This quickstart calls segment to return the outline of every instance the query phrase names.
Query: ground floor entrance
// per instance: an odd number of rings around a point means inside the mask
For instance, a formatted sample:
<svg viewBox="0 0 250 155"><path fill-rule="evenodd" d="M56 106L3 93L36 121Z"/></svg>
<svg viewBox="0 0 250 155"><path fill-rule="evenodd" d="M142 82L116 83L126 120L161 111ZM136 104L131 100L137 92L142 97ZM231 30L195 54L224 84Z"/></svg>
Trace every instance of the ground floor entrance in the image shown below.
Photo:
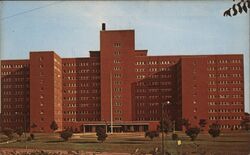
<svg viewBox="0 0 250 155"><path fill-rule="evenodd" d="M125 125L117 124L112 125L108 124L85 124L81 126L81 132L85 133L92 132L96 132L96 129L99 127L101 127L105 129L108 133L112 132L112 131L116 133L129 132L144 132L148 130L149 129L149 125L147 124L129 124Z"/></svg>

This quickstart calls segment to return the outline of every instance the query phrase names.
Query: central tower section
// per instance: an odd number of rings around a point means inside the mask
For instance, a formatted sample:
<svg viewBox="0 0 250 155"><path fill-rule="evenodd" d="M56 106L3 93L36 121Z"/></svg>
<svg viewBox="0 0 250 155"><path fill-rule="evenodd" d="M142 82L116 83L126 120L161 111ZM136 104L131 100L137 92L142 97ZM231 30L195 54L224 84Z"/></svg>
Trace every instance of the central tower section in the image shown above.
<svg viewBox="0 0 250 155"><path fill-rule="evenodd" d="M135 46L134 45L134 30L115 30L109 31L105 30L105 26L104 24L100 33L100 50L101 60L100 58L101 64L101 117L102 121L111 121L111 118L115 122L132 121L132 113L131 90L131 84L133 80L133 69L134 62L133 64L134 50Z"/></svg>

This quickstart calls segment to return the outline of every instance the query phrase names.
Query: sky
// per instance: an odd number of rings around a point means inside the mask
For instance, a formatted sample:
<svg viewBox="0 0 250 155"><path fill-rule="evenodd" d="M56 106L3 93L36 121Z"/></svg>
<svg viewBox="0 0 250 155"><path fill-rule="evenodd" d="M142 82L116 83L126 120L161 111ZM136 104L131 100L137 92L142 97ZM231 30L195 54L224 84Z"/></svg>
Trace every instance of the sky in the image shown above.
<svg viewBox="0 0 250 155"><path fill-rule="evenodd" d="M101 29L101 23L106 23L106 30L131 29L135 30L135 42L136 49L148 49L148 55L187 55L224 54L244 54L245 100L245 111L250 112L249 99L249 33L249 14L244 13L231 18L223 16L223 12L234 4L232 0L206 1L184 1L91 1L7 1L0 1L0 55L1 59L29 59L29 51L54 51L62 57L88 57L90 50L99 50L99 32Z"/></svg>

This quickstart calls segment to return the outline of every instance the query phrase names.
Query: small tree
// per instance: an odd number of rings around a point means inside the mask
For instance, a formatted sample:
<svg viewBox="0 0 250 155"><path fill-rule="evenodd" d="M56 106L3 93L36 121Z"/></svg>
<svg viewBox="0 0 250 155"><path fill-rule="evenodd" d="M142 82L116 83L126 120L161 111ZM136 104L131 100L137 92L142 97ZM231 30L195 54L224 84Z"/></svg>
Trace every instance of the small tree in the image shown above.
<svg viewBox="0 0 250 155"><path fill-rule="evenodd" d="M9 139L9 140L13 139L14 135L13 137L14 131L14 130L10 128L4 128L2 131L4 135L6 135Z"/></svg>
<svg viewBox="0 0 250 155"><path fill-rule="evenodd" d="M197 127L190 127L192 128L188 128L185 133L190 137L193 142L197 137L200 132L200 129Z"/></svg>
<svg viewBox="0 0 250 155"><path fill-rule="evenodd" d="M172 140L177 140L178 138L178 134L174 133L172 135Z"/></svg>
<svg viewBox="0 0 250 155"><path fill-rule="evenodd" d="M72 137L73 133L71 131L67 130L66 130L62 132L61 132L60 136L64 141L68 141L68 139Z"/></svg>
<svg viewBox="0 0 250 155"><path fill-rule="evenodd" d="M161 131L163 130L166 134L170 131L172 130L172 121L170 119L166 119L165 121L164 119L162 123L162 119L159 123L158 129Z"/></svg>
<svg viewBox="0 0 250 155"><path fill-rule="evenodd" d="M201 129L201 131L203 131L203 127L204 129L207 123L206 119L200 119L199 121L199 125Z"/></svg>
<svg viewBox="0 0 250 155"><path fill-rule="evenodd" d="M210 125L210 128L208 132L213 138L218 137L220 134L220 127L218 123L212 123L214 124Z"/></svg>
<svg viewBox="0 0 250 155"><path fill-rule="evenodd" d="M248 131L249 129L250 131L250 114L249 113L245 113L245 117L242 119L241 124L242 128Z"/></svg>
<svg viewBox="0 0 250 155"><path fill-rule="evenodd" d="M152 138L159 137L159 132L157 131L146 131L145 133L145 137L149 137L152 141L154 139Z"/></svg>
<svg viewBox="0 0 250 155"><path fill-rule="evenodd" d="M97 139L97 140L102 142L103 143L106 139L108 135L107 136L105 128L99 127L98 127L96 131Z"/></svg>
<svg viewBox="0 0 250 155"><path fill-rule="evenodd" d="M30 135L31 140L34 140L35 138L35 136L32 132Z"/></svg>
<svg viewBox="0 0 250 155"><path fill-rule="evenodd" d="M19 128L15 131L16 133L19 137L20 138L23 134L23 129L21 128Z"/></svg>
<svg viewBox="0 0 250 155"><path fill-rule="evenodd" d="M56 129L57 131L58 127L58 126L56 122L54 121L53 120L50 126L50 129L53 130L54 133Z"/></svg>
<svg viewBox="0 0 250 155"><path fill-rule="evenodd" d="M38 126L34 123L32 123L30 127L33 129L37 127Z"/></svg>
<svg viewBox="0 0 250 155"><path fill-rule="evenodd" d="M182 126L184 126L186 130L190 127L191 124L190 123L188 119L182 119L181 123L182 121L181 125L182 123Z"/></svg>

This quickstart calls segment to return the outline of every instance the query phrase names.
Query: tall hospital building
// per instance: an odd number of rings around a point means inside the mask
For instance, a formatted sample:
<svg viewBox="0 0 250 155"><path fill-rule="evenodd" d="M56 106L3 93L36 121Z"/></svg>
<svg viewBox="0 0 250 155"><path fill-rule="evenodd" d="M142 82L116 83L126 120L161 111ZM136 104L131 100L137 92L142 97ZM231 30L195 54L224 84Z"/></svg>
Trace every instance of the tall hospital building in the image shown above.
<svg viewBox="0 0 250 155"><path fill-rule="evenodd" d="M36 132L51 132L50 125L54 119L61 130L69 128L76 132L94 132L97 126L107 126L109 131L111 125L114 132L155 130L162 116L175 121L177 130L182 128L178 122L182 119L188 119L193 126L198 126L200 119L206 119L208 123L218 122L222 130L228 130L241 128L240 123L244 114L244 87L243 58L242 54L223 55L147 56L147 50L135 50L135 30L106 30L104 23L100 32L100 51L90 51L90 57L68 58L62 58L53 51L31 51L28 60L1 60L1 105L0 126L16 129L21 127ZM31 128L33 124L37 126Z"/></svg>

